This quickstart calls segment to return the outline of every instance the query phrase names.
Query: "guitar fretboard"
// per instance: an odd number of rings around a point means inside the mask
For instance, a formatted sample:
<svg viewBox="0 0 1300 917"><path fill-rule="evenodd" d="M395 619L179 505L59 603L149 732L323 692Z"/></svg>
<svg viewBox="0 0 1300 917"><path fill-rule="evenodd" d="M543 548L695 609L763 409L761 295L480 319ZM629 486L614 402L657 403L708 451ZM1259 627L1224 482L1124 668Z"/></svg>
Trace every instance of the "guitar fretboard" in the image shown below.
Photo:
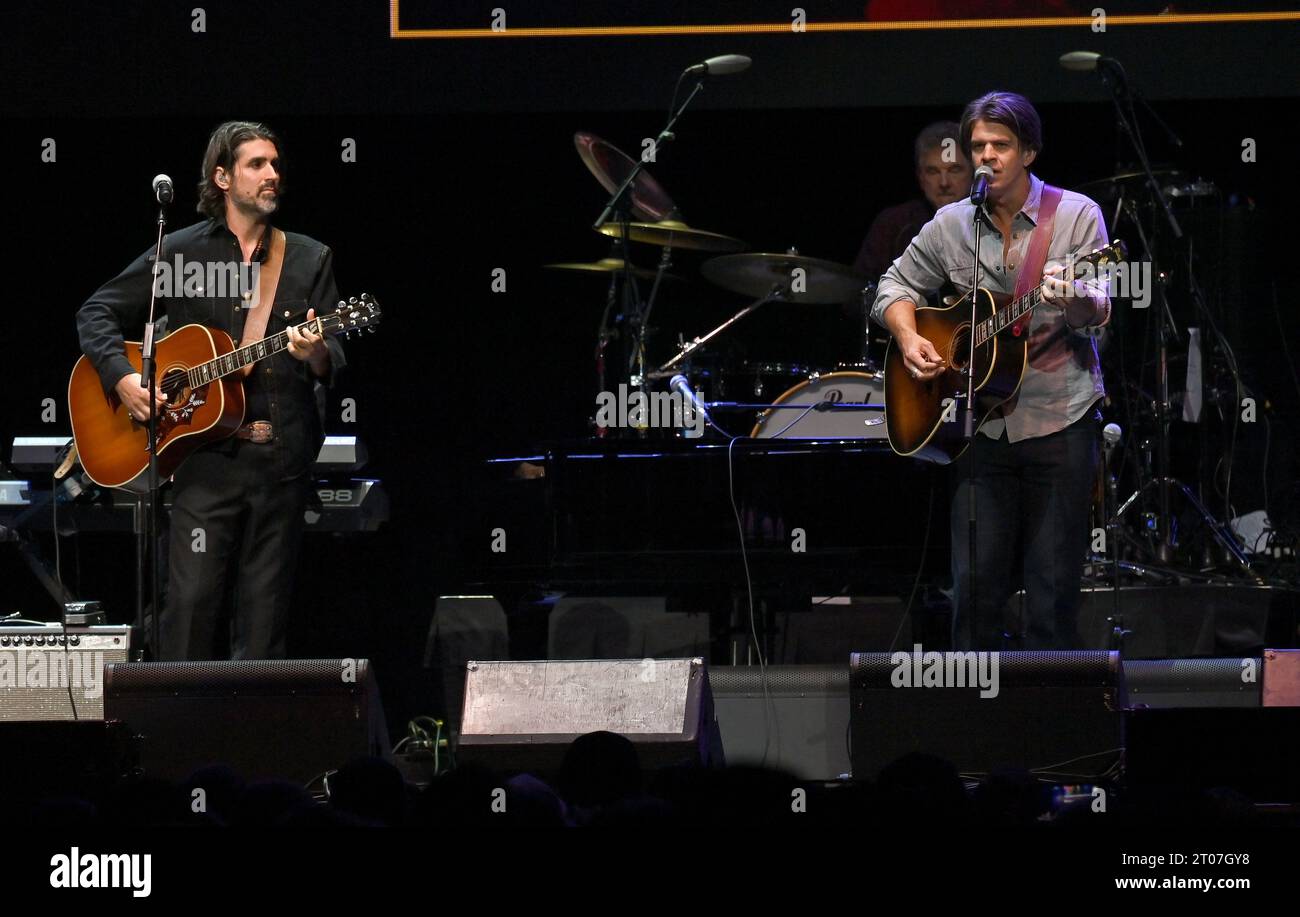
<svg viewBox="0 0 1300 917"><path fill-rule="evenodd" d="M1040 284L978 324L975 330L975 346L981 346L1004 329L1015 324L1042 301L1042 288ZM1104 265L1127 258L1127 250L1122 241L1116 241L1073 262L1061 276L1062 280L1069 282L1076 277L1081 266Z"/></svg>
<svg viewBox="0 0 1300 917"><path fill-rule="evenodd" d="M1016 322L1041 302L1041 286L1023 295L979 324L976 330L976 346L982 345L993 336Z"/></svg>
<svg viewBox="0 0 1300 917"><path fill-rule="evenodd" d="M288 349L289 344L288 329L234 350L227 354L186 370L187 381L190 388L195 388L240 371L246 366ZM339 316L333 314L320 317L293 327L298 330L311 326L312 330L323 336L337 330L341 323Z"/></svg>

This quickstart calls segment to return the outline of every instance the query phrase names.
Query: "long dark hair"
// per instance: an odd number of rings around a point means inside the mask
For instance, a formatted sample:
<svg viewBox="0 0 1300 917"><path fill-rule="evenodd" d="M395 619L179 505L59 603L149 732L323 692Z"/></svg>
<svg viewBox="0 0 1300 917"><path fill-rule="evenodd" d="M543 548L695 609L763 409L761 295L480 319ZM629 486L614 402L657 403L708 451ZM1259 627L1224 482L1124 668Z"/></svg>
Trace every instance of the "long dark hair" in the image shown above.
<svg viewBox="0 0 1300 917"><path fill-rule="evenodd" d="M237 150L242 144L251 140L266 140L275 145L279 154L280 150L280 140L271 129L262 123L243 121L229 121L218 126L211 134L203 160L201 177L198 187L198 198L197 209L199 213L215 219L223 218L225 211L224 192L214 181L215 170L219 167L232 173ZM283 194L283 177L278 191Z"/></svg>

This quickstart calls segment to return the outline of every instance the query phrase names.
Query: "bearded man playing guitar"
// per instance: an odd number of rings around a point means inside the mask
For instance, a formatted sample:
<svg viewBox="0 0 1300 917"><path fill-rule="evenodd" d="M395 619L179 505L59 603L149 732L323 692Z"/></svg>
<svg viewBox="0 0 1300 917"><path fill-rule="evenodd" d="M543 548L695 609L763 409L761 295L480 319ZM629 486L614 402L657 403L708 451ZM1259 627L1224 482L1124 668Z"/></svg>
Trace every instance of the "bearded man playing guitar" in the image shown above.
<svg viewBox="0 0 1300 917"><path fill-rule="evenodd" d="M243 290L204 289L202 276L158 297L172 330L194 323L220 330L244 345L284 334L288 345L243 370L244 423L228 437L199 447L175 470L165 609L159 623L161 646L153 648L154 658L169 661L221 658L226 637L215 632L228 593L232 597L228 651L233 659L284 658L286 623L313 461L324 438L316 384L330 382L345 361L340 343L294 322L338 301L331 249L310 238L273 229L270 223L283 190L278 139L264 124L228 121L212 132L202 166L198 209L207 219L165 236L163 261L234 267L258 264L260 283ZM149 414L149 391L141 385L140 369L125 356L124 331L138 329L147 318L153 270L152 248L89 298L76 315L81 345L111 404L126 408L134 421L145 423ZM160 414L169 409L162 383L166 367L159 360L157 397ZM219 384L203 388L206 398L220 397Z"/></svg>
<svg viewBox="0 0 1300 917"><path fill-rule="evenodd" d="M987 349L1012 341L1028 353L1014 368L1017 382L987 414L976 411L979 428L969 448L948 451L940 461L956 460L951 517L952 568L954 580L953 646L957 649L997 650L1003 647L1003 612L1016 584L1016 561L1021 561L1027 599L1022 649L1069 649L1075 647L1082 567L1088 542L1088 512L1099 457L1100 415L1096 403L1105 395L1095 338L1110 316L1110 301L1099 279L1075 280L1064 272L1078 254L1103 248L1107 230L1099 206L1085 196L1047 186L1028 171L1042 147L1040 118L1028 99L1010 92L993 92L970 102L961 117L961 142L976 167L991 167L980 248L981 288L997 294L1026 294L1033 311L1004 330L1015 337L988 338ZM930 389L934 398L964 390L970 343L968 318L950 338L930 340L917 330L928 316L916 305L946 282L970 289L975 242L975 204L966 199L942 207L880 279L872 317L890 330L893 372L886 372L886 404L891 390ZM968 513L973 490L977 512L975 602L971 601ZM891 417L891 443L903 454L921 454L936 442L934 427L903 451L895 440L895 419ZM968 317L968 301L953 308ZM962 427L960 416L944 432ZM986 330L981 320L976 344Z"/></svg>

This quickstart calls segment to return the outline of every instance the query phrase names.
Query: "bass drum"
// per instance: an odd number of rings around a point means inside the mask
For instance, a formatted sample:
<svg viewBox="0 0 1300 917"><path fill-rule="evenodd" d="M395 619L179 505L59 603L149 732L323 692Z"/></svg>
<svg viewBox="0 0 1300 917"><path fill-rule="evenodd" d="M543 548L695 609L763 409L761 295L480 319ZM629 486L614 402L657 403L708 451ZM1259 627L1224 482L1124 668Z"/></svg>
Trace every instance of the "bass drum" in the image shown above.
<svg viewBox="0 0 1300 917"><path fill-rule="evenodd" d="M884 412L882 375L877 373L851 372L835 372L808 380L789 389L773 402L774 407L761 413L751 433L751 438L816 439L887 439ZM861 404L869 406L858 408L829 408L833 404Z"/></svg>

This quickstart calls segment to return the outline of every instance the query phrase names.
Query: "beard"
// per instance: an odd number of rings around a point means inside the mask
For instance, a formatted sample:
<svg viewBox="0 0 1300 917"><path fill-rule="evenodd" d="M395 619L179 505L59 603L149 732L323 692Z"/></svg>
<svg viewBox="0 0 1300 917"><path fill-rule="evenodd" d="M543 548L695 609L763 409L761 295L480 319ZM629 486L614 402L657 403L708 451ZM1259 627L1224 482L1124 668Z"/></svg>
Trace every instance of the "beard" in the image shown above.
<svg viewBox="0 0 1300 917"><path fill-rule="evenodd" d="M234 202L237 208L246 213L253 216L268 216L278 211L279 201L279 193L267 195L260 190L252 196L235 198Z"/></svg>

